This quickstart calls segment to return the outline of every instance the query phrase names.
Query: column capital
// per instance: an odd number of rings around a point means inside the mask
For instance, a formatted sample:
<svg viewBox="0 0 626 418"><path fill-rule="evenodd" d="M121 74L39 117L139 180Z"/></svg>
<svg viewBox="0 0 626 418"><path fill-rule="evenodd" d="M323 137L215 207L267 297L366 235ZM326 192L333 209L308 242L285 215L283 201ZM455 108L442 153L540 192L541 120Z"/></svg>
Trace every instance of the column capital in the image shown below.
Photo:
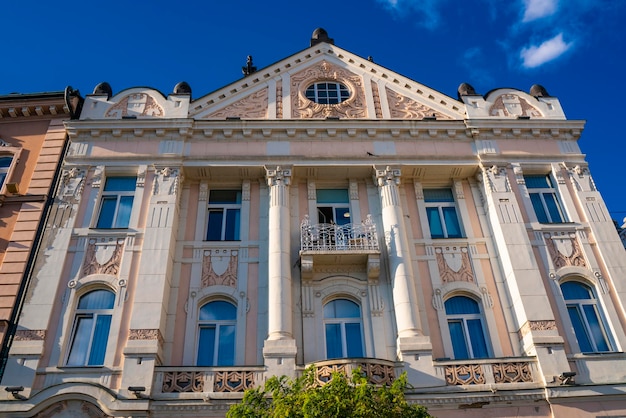
<svg viewBox="0 0 626 418"><path fill-rule="evenodd" d="M266 176L267 182L269 187L276 185L289 185L292 173L291 167L271 166L265 166L266 172Z"/></svg>
<svg viewBox="0 0 626 418"><path fill-rule="evenodd" d="M397 167L386 166L385 168L375 167L375 173L374 180L376 184L380 187L392 184L399 185L401 180L401 170Z"/></svg>

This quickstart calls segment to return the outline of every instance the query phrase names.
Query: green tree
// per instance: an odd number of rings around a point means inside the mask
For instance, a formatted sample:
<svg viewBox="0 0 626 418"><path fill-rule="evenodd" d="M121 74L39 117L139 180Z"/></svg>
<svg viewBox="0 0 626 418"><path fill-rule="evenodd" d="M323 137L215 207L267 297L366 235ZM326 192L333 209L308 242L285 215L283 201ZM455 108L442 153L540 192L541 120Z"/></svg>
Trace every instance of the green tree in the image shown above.
<svg viewBox="0 0 626 418"><path fill-rule="evenodd" d="M359 370L353 372L351 379L340 373L334 373L331 380L322 386L316 383L314 367L308 367L300 378L291 380L284 376L270 378L263 387L247 390L241 403L231 406L227 414L227 418L315 418L319 417L330 418L336 417L357 418L426 418L431 417L424 406L408 404L404 395L407 384L406 372L397 378L391 386L378 386L370 384Z"/></svg>

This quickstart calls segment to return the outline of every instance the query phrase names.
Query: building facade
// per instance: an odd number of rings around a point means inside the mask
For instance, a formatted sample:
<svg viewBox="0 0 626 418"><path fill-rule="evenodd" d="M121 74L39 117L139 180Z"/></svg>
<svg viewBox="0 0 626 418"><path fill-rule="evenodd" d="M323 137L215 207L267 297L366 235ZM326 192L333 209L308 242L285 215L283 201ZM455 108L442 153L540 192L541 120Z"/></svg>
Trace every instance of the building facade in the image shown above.
<svg viewBox="0 0 626 418"><path fill-rule="evenodd" d="M315 31L309 48L256 72L250 62L244 78L195 100L187 83L179 83L167 97L150 88L131 88L115 94L105 82L86 97L80 119L65 123L71 141L52 213L49 219L2 384L6 391L0 406L9 417L96 416L222 416L245 389L262 384L269 375L294 376L313 363L321 383L333 372L361 368L373 383L386 384L405 371L412 387L407 396L439 417L525 416L574 417L626 415L626 315L626 259L623 247L577 143L585 122L566 118L559 101L539 85L526 92L506 88L479 95L467 83L460 86L457 100L340 48L320 29Z"/></svg>
<svg viewBox="0 0 626 418"><path fill-rule="evenodd" d="M27 94L11 94L0 97L0 339L2 346L0 353L0 377L4 368L10 342L15 332L17 315L25 292L28 272L33 267L33 257L43 230L46 215L67 141L63 121L70 118L70 108L77 109L66 105L66 99L76 98L75 107L80 100L77 93L68 87L67 91Z"/></svg>

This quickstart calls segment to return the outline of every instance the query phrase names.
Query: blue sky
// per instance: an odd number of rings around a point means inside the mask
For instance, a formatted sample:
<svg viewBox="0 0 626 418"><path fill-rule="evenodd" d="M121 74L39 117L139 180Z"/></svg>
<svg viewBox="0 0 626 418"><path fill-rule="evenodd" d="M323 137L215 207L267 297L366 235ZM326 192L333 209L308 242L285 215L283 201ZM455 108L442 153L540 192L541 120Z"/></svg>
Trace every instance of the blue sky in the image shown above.
<svg viewBox="0 0 626 418"><path fill-rule="evenodd" d="M324 27L338 46L363 57L372 56L377 63L455 98L459 83L470 82L481 95L497 87L514 87L526 91L535 83L544 85L550 94L559 98L568 118L588 120L580 141L597 186L602 193L613 218L619 221L626 217L625 176L619 169L624 162L623 103L626 89L626 0L345 0L302 2L292 0L262 1L166 1L162 0L100 1L69 0L62 3L3 1L0 20L3 36L0 71L0 94L63 90L67 84L87 95L100 81L109 81L115 92L135 86L151 86L167 95L178 81L185 80L192 86L194 98L200 97L242 77L241 70L247 55L252 55L256 66L261 68L308 47L313 29Z"/></svg>

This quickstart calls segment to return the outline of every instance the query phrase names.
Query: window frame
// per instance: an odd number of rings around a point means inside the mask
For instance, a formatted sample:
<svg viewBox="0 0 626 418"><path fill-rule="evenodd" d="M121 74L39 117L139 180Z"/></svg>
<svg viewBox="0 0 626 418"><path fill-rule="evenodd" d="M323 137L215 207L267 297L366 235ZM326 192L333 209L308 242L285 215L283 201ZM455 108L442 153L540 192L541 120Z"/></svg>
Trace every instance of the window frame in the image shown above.
<svg viewBox="0 0 626 418"><path fill-rule="evenodd" d="M493 350L489 336L486 319L480 302L474 298L464 294L456 294L447 298L444 303L444 309L448 334L451 342L454 359L459 360L479 359L490 358L493 356ZM470 313L448 313L448 303L454 300L459 300L466 299L474 303L477 308L478 312ZM455 343L452 330L450 326L451 323L460 323L463 337L464 347L459 347ZM479 320L481 335L472 337L472 333L469 326L470 322L474 323ZM476 346L481 342L483 343L485 355L481 356L474 352ZM461 357L456 354L462 349L467 353L467 357ZM476 337L482 338L482 341L476 341Z"/></svg>
<svg viewBox="0 0 626 418"><path fill-rule="evenodd" d="M323 317L323 328L325 355L325 359L360 358L365 357L366 349L364 336L363 317L363 310L361 305L353 300L343 297L337 297L328 301L322 305ZM326 312L326 307L332 304L341 301L346 301L358 308L359 316L333 317L327 317ZM341 348L340 346L341 356L337 357L328 355L330 350L328 336L328 325L339 325ZM358 323L359 338L358 345L360 349L360 356L349 356L350 346L346 325L354 325ZM340 347L333 347L334 352Z"/></svg>
<svg viewBox="0 0 626 418"><path fill-rule="evenodd" d="M237 241L241 241L241 233L242 199L243 192L241 188L238 189L212 189L208 191L207 206L207 216L204 240L210 242ZM236 192L235 203L227 202L223 202L211 203L211 192ZM209 235L212 231L211 226L211 213L221 213L220 239L209 239ZM235 218L232 231L228 228L231 212ZM232 234L232 239L227 239L229 234Z"/></svg>
<svg viewBox="0 0 626 418"><path fill-rule="evenodd" d="M553 224L566 223L568 219L562 203L558 189L555 185L552 174L524 174L524 180L534 214L538 222L544 224ZM537 179L541 178L546 180L547 186L543 187L533 187L529 186L529 178ZM552 213L550 205L545 197L550 195L553 207L558 213ZM552 219L554 215L558 215L560 219L556 220ZM541 213L538 212L538 207L541 209Z"/></svg>
<svg viewBox="0 0 626 418"><path fill-rule="evenodd" d="M92 288L78 296L76 300L76 305L72 314L72 325L68 342L64 365L68 367L101 367L105 366L108 352L107 348L109 344L112 330L114 326L115 307L117 296L116 292L107 288L98 287ZM99 322L98 319L108 317L108 321L106 333L106 340L104 344L104 348L100 362L90 364L94 346L94 340ZM111 303L109 308L80 308L80 304L83 299L89 295L97 292L108 292L112 297ZM86 347L74 346L76 343L81 321L87 318L92 318L93 322L88 330L89 336ZM84 348L88 351L82 354L84 358L82 362L72 362L73 354Z"/></svg>
<svg viewBox="0 0 626 418"><path fill-rule="evenodd" d="M238 309L236 304L228 300L220 299L212 299L205 302L198 307L197 318L197 334L195 352L195 364L200 367L209 367L232 366L236 365L237 361L237 325ZM214 303L225 303L231 306L234 314L232 319L213 319L201 320L200 316L204 307ZM222 327L227 327L231 325L234 329L230 343L232 344L230 353L232 360L232 364L220 363L220 346L221 336L220 332ZM215 329L212 344L213 357L210 362L212 364L200 364L200 353L202 341L201 333L203 329L211 329Z"/></svg>
<svg viewBox="0 0 626 418"><path fill-rule="evenodd" d="M135 196L137 189L137 175L128 175L120 174L107 176L104 180L101 193L100 194L97 214L94 218L94 228L99 229L129 229L132 218L132 212L135 201ZM107 190L107 181L114 179L134 179L133 186L133 190ZM127 221L121 224L119 217L123 199L130 197L130 205L128 209ZM115 201L113 211L110 222L104 223L106 219L104 210L105 202Z"/></svg>
<svg viewBox="0 0 626 418"><path fill-rule="evenodd" d="M570 322L572 332L579 349L581 353L594 353L615 352L616 348L613 336L608 325L603 307L594 286L588 284L578 280L566 280L559 283L559 287L565 307L566 316ZM591 298L566 299L564 292L563 286L573 284L588 292ZM591 307L596 317L597 325L598 329L594 330L589 321L588 314L583 306ZM581 321L582 329L578 328L573 319L570 308L575 308L578 317ZM600 332L607 350L600 350L596 338ZM584 346L590 346L592 351L584 350ZM581 341L583 337L587 340Z"/></svg>
<svg viewBox="0 0 626 418"><path fill-rule="evenodd" d="M465 236L460 217L459 208L455 198L453 189L449 187L429 187L427 188L423 188L425 211L430 235L432 239L450 239L465 238ZM450 192L451 201L445 200L428 200L430 199L427 195L429 191L434 191L436 190L445 190ZM446 216L446 212L444 208L453 209L454 220L456 221L456 226L458 229L458 234L450 234L448 231L449 227ZM431 218L432 208L437 210L439 224L442 232L441 234L433 234L433 229L434 227L431 222Z"/></svg>

